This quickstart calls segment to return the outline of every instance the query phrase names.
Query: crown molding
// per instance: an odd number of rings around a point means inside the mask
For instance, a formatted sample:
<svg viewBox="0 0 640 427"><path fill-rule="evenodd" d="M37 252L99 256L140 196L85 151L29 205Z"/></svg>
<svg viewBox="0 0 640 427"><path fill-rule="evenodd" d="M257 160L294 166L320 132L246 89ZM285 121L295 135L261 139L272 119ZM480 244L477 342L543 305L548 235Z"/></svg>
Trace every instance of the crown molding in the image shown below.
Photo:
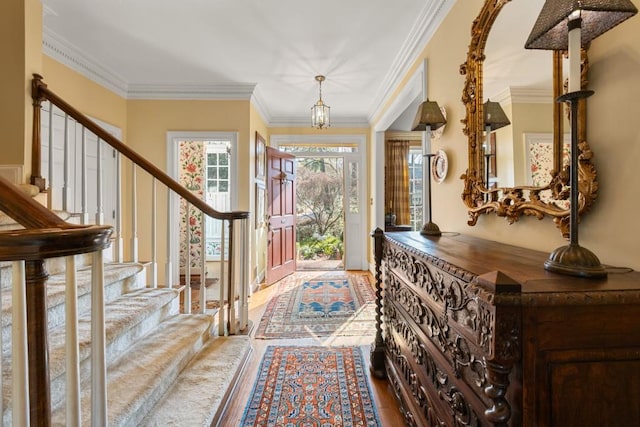
<svg viewBox="0 0 640 427"><path fill-rule="evenodd" d="M163 100L250 100L256 85L252 83L218 83L214 84L130 84L127 96L128 99Z"/></svg>
<svg viewBox="0 0 640 427"><path fill-rule="evenodd" d="M493 101L506 105L523 103L536 104L550 104L554 102L552 91L548 88L515 87L507 87L493 98Z"/></svg>
<svg viewBox="0 0 640 427"><path fill-rule="evenodd" d="M43 27L43 53L98 84L126 99L157 99L190 100L198 99L203 100L250 100L256 85L252 83L228 83L197 85L189 84L129 84L115 72L101 65L95 60L87 55L71 43L46 27Z"/></svg>
<svg viewBox="0 0 640 427"><path fill-rule="evenodd" d="M281 116L279 117L272 117L268 124L269 127L299 127L297 128L311 127L310 117L304 116ZM331 118L330 127L333 128L369 128L370 126L369 122L366 117L357 117L349 117Z"/></svg>
<svg viewBox="0 0 640 427"><path fill-rule="evenodd" d="M424 48L457 0L433 0L427 1L421 12L418 16L408 36L395 59L381 86L372 104L371 110L368 116L368 122L372 123L380 114L386 102L400 84L402 80L407 74L410 68L415 62Z"/></svg>
<svg viewBox="0 0 640 427"><path fill-rule="evenodd" d="M256 87L251 98L251 103L257 111L261 116L264 122L269 126L272 118L259 86Z"/></svg>
<svg viewBox="0 0 640 427"><path fill-rule="evenodd" d="M43 27L43 38L42 43L43 53L98 84L124 98L127 98L128 85L124 79L115 72L102 66L95 60L87 55L67 40L52 31L46 27Z"/></svg>

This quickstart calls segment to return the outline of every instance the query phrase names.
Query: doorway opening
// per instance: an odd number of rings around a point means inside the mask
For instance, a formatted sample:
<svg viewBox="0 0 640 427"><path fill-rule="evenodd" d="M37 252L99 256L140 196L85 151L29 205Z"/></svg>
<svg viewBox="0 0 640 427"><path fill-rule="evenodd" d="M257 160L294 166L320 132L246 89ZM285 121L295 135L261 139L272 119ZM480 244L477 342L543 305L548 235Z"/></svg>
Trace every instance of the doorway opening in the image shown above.
<svg viewBox="0 0 640 427"><path fill-rule="evenodd" d="M366 135L271 135L271 145L280 150L294 155L298 159L296 164L298 172L296 213L299 237L297 247L298 269L368 270L366 251L368 238L365 200L366 146ZM310 181L309 188L315 187L315 193L329 200L320 200L304 205L302 200L312 198L301 182ZM303 230L306 224L309 230Z"/></svg>
<svg viewBox="0 0 640 427"><path fill-rule="evenodd" d="M226 211L237 209L237 142L238 138L237 133L227 132L200 132L178 131L167 133L167 168L169 175L217 210ZM206 218L203 228L201 213L186 204L170 192L169 197L168 261L166 275L175 283L179 282L179 275L184 273L187 251L192 275L200 277L204 264L204 275L209 278L216 278L220 276L222 245L222 229L220 220ZM186 237L188 230L190 236L188 245Z"/></svg>
<svg viewBox="0 0 640 427"><path fill-rule="evenodd" d="M298 270L344 270L343 258L344 252L344 159L340 157L297 157L297 184L296 191L297 203L296 207L297 217L297 237L296 241Z"/></svg>

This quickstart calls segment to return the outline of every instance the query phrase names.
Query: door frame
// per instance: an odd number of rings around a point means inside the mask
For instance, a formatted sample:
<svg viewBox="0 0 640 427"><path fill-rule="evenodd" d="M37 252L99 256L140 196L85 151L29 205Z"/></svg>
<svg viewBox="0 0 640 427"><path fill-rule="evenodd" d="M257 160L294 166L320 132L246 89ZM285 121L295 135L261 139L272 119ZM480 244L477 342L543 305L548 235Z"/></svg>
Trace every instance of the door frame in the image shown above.
<svg viewBox="0 0 640 427"><path fill-rule="evenodd" d="M360 253L357 257L359 260L359 270L368 270L367 255L367 243L369 235L367 231L367 218L366 203L368 167L366 160L366 145L367 135L363 134L339 135L298 135L272 134L270 137L270 145L276 149L281 145L293 144L297 143L311 145L333 145L337 146L350 145L354 145L358 148L356 153L340 153L340 156L345 158L345 168L349 160L355 160L359 166L359 172L358 177L360 184L358 189L359 207L359 220L362 225L360 236L357 237L357 244L360 248ZM345 208L345 216L347 211L347 198L345 194L344 202ZM348 243L345 232L345 250L348 250ZM304 157L302 153L298 154L293 152L294 155ZM348 269L347 264L344 269Z"/></svg>
<svg viewBox="0 0 640 427"><path fill-rule="evenodd" d="M385 132L391 128L396 120L409 109L414 116L420 103L427 100L428 59L424 59L389 107L380 118L374 127L375 137L372 162L375 166L376 174L372 172L370 178L375 190L375 194L379 195L375 200L373 220L374 228L384 229L384 210L385 176L384 171L385 149ZM423 220L427 220L428 204L431 199L427 185L423 185ZM423 153L431 152L431 141L426 138L426 132L422 132L421 143ZM427 177L426 168L426 162L423 162L423 177ZM370 271L374 271L373 263L370 267Z"/></svg>
<svg viewBox="0 0 640 427"><path fill-rule="evenodd" d="M230 204L232 210L238 210L238 198L236 197L238 186L238 144L239 136L238 132L200 131L168 131L166 135L167 157L167 174L178 182L179 178L178 162L179 160L179 142L186 140L204 141L220 139L229 140L231 145L230 182L232 190ZM168 204L168 227L167 234L168 238L167 245L168 255L168 261L166 275L172 279L169 283L179 283L179 226L179 218L180 212L179 199L173 191L169 191ZM178 244L170 244L176 241ZM175 269L170 267L175 265Z"/></svg>

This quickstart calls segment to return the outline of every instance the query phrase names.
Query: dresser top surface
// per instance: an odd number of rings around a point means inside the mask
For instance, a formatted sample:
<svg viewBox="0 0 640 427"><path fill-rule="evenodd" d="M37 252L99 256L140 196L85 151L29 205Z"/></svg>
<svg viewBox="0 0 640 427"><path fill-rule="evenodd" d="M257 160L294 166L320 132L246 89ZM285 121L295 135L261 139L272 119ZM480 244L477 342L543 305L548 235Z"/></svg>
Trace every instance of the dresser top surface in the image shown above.
<svg viewBox="0 0 640 427"><path fill-rule="evenodd" d="M561 292L614 292L618 291L638 293L640 298L640 272L621 269L610 269L607 279L591 279L568 276L550 272L544 269L543 265L548 256L547 253L496 242L456 233L447 233L440 236L423 236L417 232L403 232L401 233L385 233L386 238L416 253L432 257L477 276L489 275L499 271L521 285L522 294L554 293Z"/></svg>

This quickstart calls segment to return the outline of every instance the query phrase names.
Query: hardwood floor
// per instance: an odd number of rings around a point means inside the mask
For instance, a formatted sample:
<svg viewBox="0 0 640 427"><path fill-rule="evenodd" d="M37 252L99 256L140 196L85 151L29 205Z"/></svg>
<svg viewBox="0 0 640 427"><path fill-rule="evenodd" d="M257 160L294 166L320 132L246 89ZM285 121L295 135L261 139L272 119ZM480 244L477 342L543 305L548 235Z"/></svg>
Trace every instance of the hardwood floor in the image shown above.
<svg viewBox="0 0 640 427"><path fill-rule="evenodd" d="M326 346L335 345L357 345L361 346L367 367L369 366L369 352L372 338L354 337L318 337L320 338L297 339L252 339L253 351L249 358L246 368L239 379L238 384L218 425L222 427L235 427L239 426L247 403L249 399L263 354L268 345L302 345L313 346L322 345ZM375 403L382 426L404 426L405 424L393 394L387 382L383 380L378 380L369 374L369 378ZM251 332L252 337L264 312L266 305L277 289L277 284L259 291L252 295L250 302L250 308L249 317L254 326ZM349 274L368 274L363 272L349 272ZM369 275L372 284L374 279Z"/></svg>

